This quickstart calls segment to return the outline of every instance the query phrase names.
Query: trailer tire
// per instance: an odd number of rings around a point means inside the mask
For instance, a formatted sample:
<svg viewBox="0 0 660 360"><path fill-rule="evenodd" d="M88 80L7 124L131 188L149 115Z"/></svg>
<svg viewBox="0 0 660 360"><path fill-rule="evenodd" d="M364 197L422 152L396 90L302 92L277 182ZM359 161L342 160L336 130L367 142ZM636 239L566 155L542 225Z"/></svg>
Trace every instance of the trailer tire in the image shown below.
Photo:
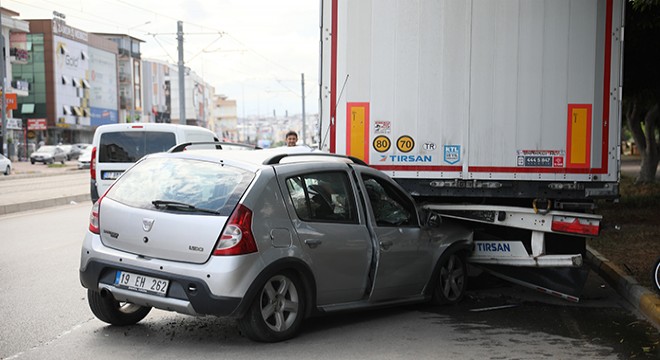
<svg viewBox="0 0 660 360"><path fill-rule="evenodd" d="M459 252L454 252L441 257L439 261L437 278L432 296L432 303L436 305L455 304L461 301L465 294L467 287L467 263L465 255Z"/></svg>

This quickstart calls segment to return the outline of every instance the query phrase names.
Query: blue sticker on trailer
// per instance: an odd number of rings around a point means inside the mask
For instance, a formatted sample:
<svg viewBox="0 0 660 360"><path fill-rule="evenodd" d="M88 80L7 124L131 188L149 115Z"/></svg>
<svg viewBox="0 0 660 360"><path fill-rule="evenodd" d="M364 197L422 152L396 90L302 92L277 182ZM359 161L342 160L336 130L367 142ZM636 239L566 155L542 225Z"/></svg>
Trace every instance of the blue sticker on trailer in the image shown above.
<svg viewBox="0 0 660 360"><path fill-rule="evenodd" d="M458 163L460 160L461 146L459 145L445 145L444 148L444 162L445 162L452 165Z"/></svg>

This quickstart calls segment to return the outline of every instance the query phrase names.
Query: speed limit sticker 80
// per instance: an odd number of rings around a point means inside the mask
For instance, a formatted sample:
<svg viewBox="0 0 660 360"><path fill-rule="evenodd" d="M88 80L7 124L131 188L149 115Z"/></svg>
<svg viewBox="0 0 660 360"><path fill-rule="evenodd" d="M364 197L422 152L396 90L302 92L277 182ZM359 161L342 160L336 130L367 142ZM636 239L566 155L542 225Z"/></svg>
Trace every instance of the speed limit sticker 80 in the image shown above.
<svg viewBox="0 0 660 360"><path fill-rule="evenodd" d="M391 146L391 142L389 138L388 137L383 135L378 135L380 136L375 137L373 141L373 147L376 151L381 152L385 152L389 150Z"/></svg>

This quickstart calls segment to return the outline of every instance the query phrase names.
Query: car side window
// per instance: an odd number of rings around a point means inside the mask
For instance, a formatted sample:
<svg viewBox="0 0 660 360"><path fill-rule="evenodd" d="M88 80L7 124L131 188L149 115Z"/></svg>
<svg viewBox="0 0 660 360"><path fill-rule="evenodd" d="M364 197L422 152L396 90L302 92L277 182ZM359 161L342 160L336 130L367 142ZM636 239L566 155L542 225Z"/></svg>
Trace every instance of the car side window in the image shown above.
<svg viewBox="0 0 660 360"><path fill-rule="evenodd" d="M338 222L345 223L358 223L357 214L354 195L347 174L342 172L325 172L319 173L307 174L289 178L286 181L288 191L298 217L304 221Z"/></svg>
<svg viewBox="0 0 660 360"><path fill-rule="evenodd" d="M385 181L371 176L363 175L362 177L376 221L377 226L418 226L417 222L415 206L409 199L402 194L393 186Z"/></svg>

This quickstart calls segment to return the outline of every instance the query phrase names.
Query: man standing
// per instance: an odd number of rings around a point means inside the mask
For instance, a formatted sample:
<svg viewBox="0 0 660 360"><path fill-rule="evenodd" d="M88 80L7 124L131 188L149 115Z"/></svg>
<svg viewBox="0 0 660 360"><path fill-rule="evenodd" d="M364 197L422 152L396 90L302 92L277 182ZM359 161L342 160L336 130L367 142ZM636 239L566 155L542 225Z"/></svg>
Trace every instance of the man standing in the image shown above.
<svg viewBox="0 0 660 360"><path fill-rule="evenodd" d="M286 145L290 147L295 146L298 140L298 136L296 132L292 130L293 131L289 131L286 135L285 142L286 140Z"/></svg>

